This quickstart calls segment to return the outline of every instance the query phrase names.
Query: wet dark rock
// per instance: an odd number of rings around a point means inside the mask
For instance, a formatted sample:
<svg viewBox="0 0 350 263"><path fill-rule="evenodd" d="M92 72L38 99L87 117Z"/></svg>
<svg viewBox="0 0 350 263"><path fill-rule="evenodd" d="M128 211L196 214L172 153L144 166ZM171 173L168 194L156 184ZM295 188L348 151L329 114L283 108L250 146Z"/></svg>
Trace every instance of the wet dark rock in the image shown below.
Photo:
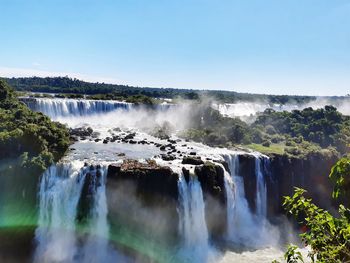
<svg viewBox="0 0 350 263"><path fill-rule="evenodd" d="M226 201L225 191L224 186L224 171L221 166L215 164L210 162L206 162L205 164L198 166L195 167L195 173L198 177L198 179L201 183L203 191L207 191L208 192L212 195L219 198L224 204Z"/></svg>
<svg viewBox="0 0 350 263"><path fill-rule="evenodd" d="M196 155L196 152L190 152L189 155Z"/></svg>
<svg viewBox="0 0 350 263"><path fill-rule="evenodd" d="M93 132L91 135L92 138L98 138L100 135L100 133L98 132Z"/></svg>
<svg viewBox="0 0 350 263"><path fill-rule="evenodd" d="M96 139L93 141L97 142L101 141L101 139Z"/></svg>
<svg viewBox="0 0 350 263"><path fill-rule="evenodd" d="M167 150L166 149L166 147L167 146L164 145L160 146L160 150L163 151Z"/></svg>
<svg viewBox="0 0 350 263"><path fill-rule="evenodd" d="M84 128L86 127L81 127L79 128L70 128L69 131L70 135L73 136L81 137L82 136L91 136L93 132L92 128L90 127Z"/></svg>
<svg viewBox="0 0 350 263"><path fill-rule="evenodd" d="M205 200L206 204L205 208L206 212L206 220L209 232L212 236L220 238L225 233L226 229L226 220L227 216L226 203L226 196L224 178L224 171L222 167L211 162L207 162L204 164L199 166L195 166L194 170L202 187L203 192L203 196Z"/></svg>
<svg viewBox="0 0 350 263"><path fill-rule="evenodd" d="M204 163L200 157L185 156L184 158L183 156L182 164L200 165L204 164Z"/></svg>
<svg viewBox="0 0 350 263"><path fill-rule="evenodd" d="M136 135L136 133L129 133L131 134L127 134L124 138L128 140L133 139L134 139L134 138Z"/></svg>
<svg viewBox="0 0 350 263"><path fill-rule="evenodd" d="M91 212L92 207L94 202L94 196L96 193L97 188L102 185L101 184L102 176L101 167L99 166L94 167L93 165L90 165L89 170L85 175L82 189L78 204L77 215L77 219L79 222L83 222L87 220Z"/></svg>
<svg viewBox="0 0 350 263"><path fill-rule="evenodd" d="M132 144L136 144L137 142L133 140L129 140L129 143Z"/></svg>
<svg viewBox="0 0 350 263"><path fill-rule="evenodd" d="M184 167L182 167L182 171L184 176L187 183L189 182L190 172L189 170Z"/></svg>
<svg viewBox="0 0 350 263"><path fill-rule="evenodd" d="M143 196L145 200L150 201L150 198L156 202L158 198L170 198L177 201L178 193L177 183L178 179L178 175L172 171L169 167L165 166L161 166L157 165L155 161L150 160L146 163L141 163L136 160L124 160L123 164L113 164L109 165L108 169L107 176L109 180L124 181L131 181L136 184L137 192L139 195Z"/></svg>
<svg viewBox="0 0 350 263"><path fill-rule="evenodd" d="M173 155L169 154L162 154L161 157L164 161L171 161L176 159L177 158Z"/></svg>
<svg viewBox="0 0 350 263"><path fill-rule="evenodd" d="M103 142L103 144L107 144L108 142L108 140L104 139Z"/></svg>
<svg viewBox="0 0 350 263"><path fill-rule="evenodd" d="M118 153L117 156L121 157L125 156L125 153Z"/></svg>

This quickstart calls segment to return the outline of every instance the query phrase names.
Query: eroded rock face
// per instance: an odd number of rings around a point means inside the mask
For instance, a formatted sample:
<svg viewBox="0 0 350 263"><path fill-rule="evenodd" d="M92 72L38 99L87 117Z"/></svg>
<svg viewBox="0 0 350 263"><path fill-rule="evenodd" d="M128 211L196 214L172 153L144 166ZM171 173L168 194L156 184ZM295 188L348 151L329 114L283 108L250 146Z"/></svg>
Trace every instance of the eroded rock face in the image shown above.
<svg viewBox="0 0 350 263"><path fill-rule="evenodd" d="M125 223L137 228L141 228L145 231L150 231L152 235L158 235L172 239L178 236L178 227L179 223L178 212L178 174L174 173L169 167L157 165L155 161L149 161L144 163L134 160L124 160L124 163L113 164L108 167L107 178L107 182L109 209L112 216ZM197 176L202 187L204 201L205 199L206 219L209 232L212 237L222 237L226 230L226 196L224 184L224 170L221 165L210 162L195 166L194 173L196 174L191 174L189 170L184 167L182 168L186 181L189 182L191 176Z"/></svg>
<svg viewBox="0 0 350 263"><path fill-rule="evenodd" d="M256 182L257 184L256 177L256 172L255 161L256 157L252 155L248 154L241 154L243 155L239 155L239 166L238 175L243 177L244 183L244 189L246 198L249 206L252 211L256 211Z"/></svg>
<svg viewBox="0 0 350 263"><path fill-rule="evenodd" d="M114 180L118 181L123 180L129 180L135 183L137 187L137 194L154 195L159 195L171 198L177 200L178 194L177 182L178 180L178 175L173 172L169 167L157 165L155 161L149 161L146 163L142 163L135 160L124 160L123 164L113 164L109 165L107 175L108 180Z"/></svg>
<svg viewBox="0 0 350 263"><path fill-rule="evenodd" d="M226 203L226 199L224 183L224 171L221 166L215 164L210 162L207 162L202 165L198 166L195 167L195 173L198 177L198 179L201 184L203 192L206 192L210 194L214 197L215 197L223 203L225 204Z"/></svg>
<svg viewBox="0 0 350 263"><path fill-rule="evenodd" d="M149 161L146 163L142 163L135 160L125 160L120 164L115 164L109 165L107 175L107 183L106 187L107 191L108 210L112 224L120 224L134 231L143 233L153 239L169 243L175 242L178 238L178 229L179 221L177 209L178 201L178 186L177 188L178 176L170 168L157 165L155 161Z"/></svg>
<svg viewBox="0 0 350 263"><path fill-rule="evenodd" d="M324 208L331 209L332 205L331 194L332 190L332 186L328 176L332 167L339 157L335 155L325 155L321 153L315 153L304 159L292 157L284 155L272 155L267 163L269 167L264 167L264 175L266 182L267 191L268 217L272 217L286 214L282 206L284 196L288 196L292 195L294 191L294 187L300 187L308 190L308 196L312 198L314 202ZM249 206L252 211L256 211L256 169L255 156L247 154L243 154L239 156L239 176L242 176L244 180L244 187L245 193Z"/></svg>
<svg viewBox="0 0 350 263"><path fill-rule="evenodd" d="M306 189L308 191L307 195L314 200L313 202L322 207L328 209L332 209L332 202L331 195L333 187L329 179L329 174L333 165L335 164L339 157L335 155L325 155L321 153L316 153L308 156L306 159L296 158L292 158L285 156L272 156L270 165L271 175L267 180L269 212L270 215L281 213L286 213L281 206L283 200L283 196L292 195L294 191L294 187L298 187Z"/></svg>
<svg viewBox="0 0 350 263"><path fill-rule="evenodd" d="M103 176L101 168L99 165L95 166L91 165L90 167L86 168L87 170L85 176L80 178L80 180L84 180L83 186L79 200L78 205L77 220L81 222L86 220L89 216L94 203L94 198L98 187L100 187L102 183L101 181Z"/></svg>
<svg viewBox="0 0 350 263"><path fill-rule="evenodd" d="M198 179L201 184L205 201L206 219L208 230L212 237L220 239L224 235L226 231L227 218L226 203L226 196L224 178L224 171L221 165L215 164L211 162L207 162L202 165L195 166L195 173L198 177Z"/></svg>

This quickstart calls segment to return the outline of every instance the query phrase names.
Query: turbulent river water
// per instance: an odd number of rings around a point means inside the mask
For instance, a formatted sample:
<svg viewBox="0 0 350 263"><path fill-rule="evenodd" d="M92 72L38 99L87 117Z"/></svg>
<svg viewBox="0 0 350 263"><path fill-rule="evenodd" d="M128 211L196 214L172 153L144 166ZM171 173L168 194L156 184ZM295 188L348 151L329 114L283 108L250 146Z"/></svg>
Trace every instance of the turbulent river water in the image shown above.
<svg viewBox="0 0 350 263"><path fill-rule="evenodd" d="M159 157L160 151L154 144L103 143L103 138L116 134L135 133L135 140L145 140L163 144L164 140L152 136L147 133L149 127L168 121L180 129L185 122L183 112L179 109L163 105L151 112L124 102L63 99L35 99L27 103L34 110L43 112L55 120L64 123L73 128L90 126L96 134L97 140L80 140L71 146L71 150L62 161L50 167L41 177L38 189L38 218L35 229L33 262L269 262L282 257L282 247L279 228L271 224L267 218L266 176L268 176L269 158L259 153L245 153L255 158L255 210L250 209L246 196L243 177L240 173L239 155L243 152L209 147L198 143L187 142L178 146L179 152L189 153L194 151L203 158L226 161L229 171L225 170L224 181L226 197L226 233L219 238L212 238L208 230L208 212L206 208L208 200L204 198L201 184L195 175L186 180L182 170L184 166L193 171L193 166L182 164L180 158L170 161L164 161ZM154 159L158 164L168 166L178 174L178 198L175 210L179 218L175 242L166 242L158 239L152 240L152 233L145 235L139 231L130 232L114 221L115 207L128 207L132 203L134 191L126 187L113 192L108 189L107 168L109 164L122 161L127 158L136 159L143 163L147 159ZM133 212L138 220L155 221L159 228L170 223L139 205ZM80 208L87 202L91 210L83 220L78 220ZM87 176L93 177L93 183L85 190L84 183ZM82 195L87 196L88 201L82 199ZM175 135L171 138L181 141Z"/></svg>

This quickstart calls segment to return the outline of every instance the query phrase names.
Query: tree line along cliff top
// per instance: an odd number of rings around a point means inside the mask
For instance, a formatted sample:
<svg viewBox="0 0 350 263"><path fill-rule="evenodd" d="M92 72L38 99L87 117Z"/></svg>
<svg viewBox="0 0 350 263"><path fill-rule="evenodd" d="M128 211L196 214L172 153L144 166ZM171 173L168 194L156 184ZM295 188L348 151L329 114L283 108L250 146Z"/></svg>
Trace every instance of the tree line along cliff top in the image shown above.
<svg viewBox="0 0 350 263"><path fill-rule="evenodd" d="M27 77L25 78L4 78L5 81L17 91L45 92L52 93L60 93L83 94L91 95L112 94L115 96L126 97L138 95L141 95L153 98L171 98L198 99L203 95L214 99L220 102L231 103L239 101L254 101L259 100L266 101L270 103L286 104L287 103L305 103L317 98L313 96L298 96L276 95L255 94L234 92L235 91L211 90L205 90L166 88L140 87L125 85L98 83L92 83L67 77L48 77L44 78L38 77Z"/></svg>

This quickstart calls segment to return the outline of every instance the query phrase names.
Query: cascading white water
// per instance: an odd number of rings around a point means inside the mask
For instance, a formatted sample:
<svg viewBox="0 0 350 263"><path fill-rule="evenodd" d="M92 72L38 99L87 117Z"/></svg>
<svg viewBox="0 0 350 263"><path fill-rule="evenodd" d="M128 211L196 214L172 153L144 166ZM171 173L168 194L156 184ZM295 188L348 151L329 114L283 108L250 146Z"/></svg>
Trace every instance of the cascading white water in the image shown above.
<svg viewBox="0 0 350 263"><path fill-rule="evenodd" d="M230 154L228 155L224 155L224 157L229 166L234 187L234 190L227 179L226 180L225 186L227 198L227 239L232 242L245 246L257 247L266 246L276 243L278 240L278 235L276 232L267 221L266 217L267 205L267 199L266 184L262 166L260 156L255 156L257 186L256 184L256 206L257 208L255 212L250 209L245 195L244 186L244 181L243 177L239 175L239 154ZM266 234L270 231L270 235Z"/></svg>
<svg viewBox="0 0 350 263"><path fill-rule="evenodd" d="M183 175L181 175L178 182L179 196L179 228L183 241L182 247L180 253L181 258L186 262L209 262L212 250L209 244L209 237L205 217L205 207L201 185L196 176L190 176L189 182L187 183Z"/></svg>
<svg viewBox="0 0 350 263"><path fill-rule="evenodd" d="M81 258L85 262L106 262L107 239L109 232L107 220L107 209L104 180L105 174L102 175L101 185L96 188L91 212L89 216L89 224L86 241L81 244L81 236L78 232L78 228L76 220L79 201L87 172L89 171L89 167L80 168L84 165L79 161L74 161L70 164L62 163L51 166L44 174L41 179L39 197L39 217L38 226L36 230L35 238L37 242L37 247L34 258L34 262L81 262Z"/></svg>
<svg viewBox="0 0 350 263"><path fill-rule="evenodd" d="M126 102L106 100L107 101L97 100L75 99L62 99L54 98L56 99L42 98L36 98L30 101L24 100L24 102L33 110L41 112L47 115L52 118L72 116L85 116L95 114L105 113L110 112L117 109L122 109L126 110L130 109L132 104Z"/></svg>
<svg viewBox="0 0 350 263"><path fill-rule="evenodd" d="M77 210L77 206L80 196L84 180L84 174L80 172L81 164L76 162L74 164L51 166L44 174L41 179L39 197L39 216L38 227L36 230L36 239L38 244L35 256L35 262L57 262L72 261L76 251L75 220Z"/></svg>
<svg viewBox="0 0 350 263"><path fill-rule="evenodd" d="M257 230L253 214L250 210L247 200L245 196L244 185L243 177L239 176L239 160L238 155L234 154L235 155L224 155L225 159L229 166L230 171L232 180L235 187L234 190L230 186L228 189L229 184L225 184L227 197L227 237L229 241L243 245L252 245L255 243ZM234 198L231 198L233 194ZM230 202L234 202L233 204Z"/></svg>
<svg viewBox="0 0 350 263"><path fill-rule="evenodd" d="M106 174L107 170L103 167L101 170L102 177L99 182L94 182L100 185L97 188L93 202L90 221L88 226L89 232L88 231L89 236L83 249L83 258L82 262L109 262L108 256L109 254L107 250L108 248L108 244L109 226L107 221L108 207L107 209L106 190L105 182Z"/></svg>
<svg viewBox="0 0 350 263"><path fill-rule="evenodd" d="M260 158L256 156L255 160L255 164L256 182L256 189L257 187L256 194L256 214L259 218L261 220L265 220L267 213L267 192L266 183L263 170L263 166Z"/></svg>

